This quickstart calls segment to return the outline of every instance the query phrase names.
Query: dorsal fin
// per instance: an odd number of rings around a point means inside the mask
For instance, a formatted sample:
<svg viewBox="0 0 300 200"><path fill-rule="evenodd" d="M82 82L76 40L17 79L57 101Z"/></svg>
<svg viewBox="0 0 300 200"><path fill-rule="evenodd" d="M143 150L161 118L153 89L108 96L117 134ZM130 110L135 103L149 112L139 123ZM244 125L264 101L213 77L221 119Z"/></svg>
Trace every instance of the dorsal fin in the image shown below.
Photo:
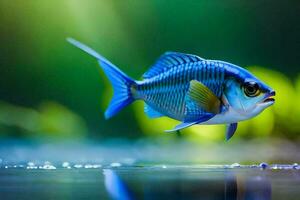
<svg viewBox="0 0 300 200"><path fill-rule="evenodd" d="M161 56L156 62L143 76L143 78L147 79L166 71L176 66L194 62L203 61L204 59L198 56L190 54L187 54L175 52L167 52Z"/></svg>

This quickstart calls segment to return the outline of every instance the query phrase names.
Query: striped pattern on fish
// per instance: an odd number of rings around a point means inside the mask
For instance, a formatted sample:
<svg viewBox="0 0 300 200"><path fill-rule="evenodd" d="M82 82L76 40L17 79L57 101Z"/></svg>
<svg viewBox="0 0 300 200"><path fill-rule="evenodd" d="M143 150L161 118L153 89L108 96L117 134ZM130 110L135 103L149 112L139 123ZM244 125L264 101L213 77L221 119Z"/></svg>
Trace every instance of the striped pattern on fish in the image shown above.
<svg viewBox="0 0 300 200"><path fill-rule="evenodd" d="M107 119L112 117L125 107L136 100L143 100L145 103L145 113L151 118L166 116L183 122L169 131L173 132L198 124L227 124L226 136L226 140L230 140L237 128L237 122L249 119L259 114L266 108L273 105L275 92L269 87L245 69L227 62L214 60L207 60L195 55L175 52L168 52L162 55L157 61L143 76L143 80L139 81L132 79L105 58L89 47L73 39L69 38L69 42L96 58L110 81L114 89L114 94L109 106L105 113L105 118Z"/></svg>
<svg viewBox="0 0 300 200"><path fill-rule="evenodd" d="M222 94L222 88L224 83L225 71L224 63L217 61L203 60L205 61L200 61L179 65L153 77L139 82L136 88L136 98L144 100L146 104L150 106L155 110L159 110L163 114L167 116L181 121L185 120L192 121L196 119L206 111L196 105L195 104L193 111L188 112L193 115L187 116L186 98L186 94L189 88L189 84L191 80L198 80L208 87L217 97L221 98Z"/></svg>

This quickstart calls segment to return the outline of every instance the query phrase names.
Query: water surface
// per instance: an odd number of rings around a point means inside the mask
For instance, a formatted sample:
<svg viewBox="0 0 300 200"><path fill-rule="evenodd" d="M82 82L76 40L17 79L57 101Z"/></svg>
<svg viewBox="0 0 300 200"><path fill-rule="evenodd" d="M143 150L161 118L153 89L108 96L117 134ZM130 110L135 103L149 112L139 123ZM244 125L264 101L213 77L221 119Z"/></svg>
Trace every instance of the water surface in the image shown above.
<svg viewBox="0 0 300 200"><path fill-rule="evenodd" d="M299 161L299 148L295 145L280 144L272 145L265 145L254 142L210 146L193 145L189 143L158 144L153 142L123 143L118 142L101 144L64 143L58 144L26 144L11 142L0 143L0 199L110 199L182 199L186 200L193 199L238 199L255 200L276 199L280 200L299 199L300 193L300 166L292 163ZM274 164L278 161L285 164ZM267 163L259 164L263 161Z"/></svg>
<svg viewBox="0 0 300 200"><path fill-rule="evenodd" d="M144 166L119 166L115 163L116 167L102 167L96 165L78 166L63 167L52 169L41 166L37 168L20 167L0 168L0 187L1 199L107 199L250 199L279 199L299 199L300 193L300 170L290 166L281 167L277 165L267 169L263 169L258 166L239 166L235 167L227 166L175 166L161 165L142 167Z"/></svg>

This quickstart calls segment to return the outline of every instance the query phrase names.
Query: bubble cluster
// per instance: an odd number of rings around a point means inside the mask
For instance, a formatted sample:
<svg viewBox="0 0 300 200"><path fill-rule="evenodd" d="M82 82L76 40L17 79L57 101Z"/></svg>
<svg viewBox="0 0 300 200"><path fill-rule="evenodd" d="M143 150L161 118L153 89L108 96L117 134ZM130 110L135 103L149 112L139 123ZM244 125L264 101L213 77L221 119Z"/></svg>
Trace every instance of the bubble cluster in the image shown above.
<svg viewBox="0 0 300 200"><path fill-rule="evenodd" d="M103 163L105 164L95 163L71 163L66 161L59 163L53 163L49 161L43 161L45 162L37 161L30 161L24 164L18 164L14 163L8 164L2 161L2 164L0 165L0 169L25 169L32 170L39 169L44 170L67 169L96 169L103 168L101 169L112 168L117 168L122 167L131 168L138 167L135 165L127 165L123 163L119 162ZM191 167L195 168L204 169L208 168L213 169L251 169L256 170L254 169L283 170L300 170L300 166L298 163L288 164L268 164L264 162L258 164L246 165L242 165L238 163L229 164L225 165L199 165L195 166L191 165L170 165L168 166L164 164L157 165L151 166L143 166L146 167L159 168L164 169L168 169L186 167Z"/></svg>

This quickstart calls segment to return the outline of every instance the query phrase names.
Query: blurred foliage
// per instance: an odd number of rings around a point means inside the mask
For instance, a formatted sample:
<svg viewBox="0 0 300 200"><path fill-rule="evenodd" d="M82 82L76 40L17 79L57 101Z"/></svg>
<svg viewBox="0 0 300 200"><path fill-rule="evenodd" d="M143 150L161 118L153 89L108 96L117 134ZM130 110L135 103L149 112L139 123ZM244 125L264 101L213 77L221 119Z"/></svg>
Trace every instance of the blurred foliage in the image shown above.
<svg viewBox="0 0 300 200"><path fill-rule="evenodd" d="M73 37L91 46L105 56L133 78L138 79L161 54L170 50L196 54L204 58L224 60L243 66L259 65L265 67L249 67L250 70L273 87L277 93L275 105L253 119L239 124L239 128L233 140L241 138L270 137L276 136L294 139L300 137L300 109L297 103L300 99L299 51L300 47L299 1L255 1L198 1L188 0L162 1L158 0L146 1L89 0L85 1L59 0L46 1L26 0L12 0L10 1L0 1L0 75L0 89L1 111L0 134L18 137L32 137L45 135L51 137L64 138L81 137L87 135L91 137L117 137L136 138L145 136L166 138L167 134L162 134L163 130L171 128L179 122L166 118L149 120L143 113L143 103L137 102L125 109L112 119L107 121L103 118L103 113L109 102L112 93L111 86L93 58L73 47L65 41L65 37ZM201 142L224 140L224 126L195 126L181 132L181 138ZM169 138L176 138L174 134L169 134Z"/></svg>
<svg viewBox="0 0 300 200"><path fill-rule="evenodd" d="M14 105L4 102L0 102L0 126L2 129L6 129L6 131L2 131L1 134L17 134L14 136L31 137L45 137L54 139L69 138L76 139L84 137L87 133L87 129L85 123L82 118L65 107L57 103L51 102L44 102L40 105L38 110L32 108L28 108Z"/></svg>

